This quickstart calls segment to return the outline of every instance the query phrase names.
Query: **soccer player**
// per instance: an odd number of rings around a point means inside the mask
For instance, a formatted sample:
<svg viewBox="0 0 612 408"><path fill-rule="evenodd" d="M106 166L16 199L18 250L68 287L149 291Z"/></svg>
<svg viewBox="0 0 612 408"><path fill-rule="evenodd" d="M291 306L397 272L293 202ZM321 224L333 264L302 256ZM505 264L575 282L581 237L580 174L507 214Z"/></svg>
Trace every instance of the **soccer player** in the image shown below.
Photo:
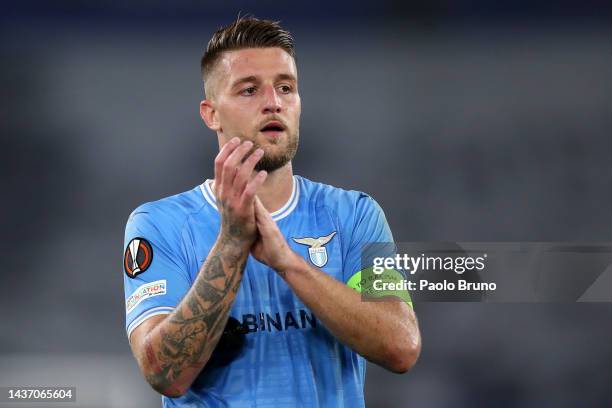
<svg viewBox="0 0 612 408"><path fill-rule="evenodd" d="M148 383L161 394L164 407L256 406L261 407L358 407L364 405L365 358L394 372L403 373L413 366L420 352L420 335L409 297L401 301L366 302L360 296L363 246L371 242L394 242L381 208L368 195L314 182L293 174L291 162L297 150L301 107L292 35L274 22L249 18L241 18L214 34L201 61L206 99L200 103L200 115L207 126L217 133L220 150L214 162L214 178L186 192L139 206L130 216L126 227L123 266L125 271L126 325L132 351Z"/></svg>

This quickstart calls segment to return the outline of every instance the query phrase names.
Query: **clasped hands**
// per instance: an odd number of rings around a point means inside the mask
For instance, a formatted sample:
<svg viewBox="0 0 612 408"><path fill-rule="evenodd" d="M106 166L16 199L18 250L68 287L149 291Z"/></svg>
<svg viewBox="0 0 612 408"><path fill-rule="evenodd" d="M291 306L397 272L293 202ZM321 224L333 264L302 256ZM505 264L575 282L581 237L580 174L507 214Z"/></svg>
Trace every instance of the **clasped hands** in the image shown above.
<svg viewBox="0 0 612 408"><path fill-rule="evenodd" d="M286 272L303 259L290 248L276 223L257 196L258 191L265 181L268 175L265 170L256 171L255 166L265 154L261 148L253 149L253 143L249 141L240 142L239 138L233 138L222 147L214 162L215 180L215 192L221 219L220 237L223 241L249 251L256 259L277 271L281 276L285 276Z"/></svg>

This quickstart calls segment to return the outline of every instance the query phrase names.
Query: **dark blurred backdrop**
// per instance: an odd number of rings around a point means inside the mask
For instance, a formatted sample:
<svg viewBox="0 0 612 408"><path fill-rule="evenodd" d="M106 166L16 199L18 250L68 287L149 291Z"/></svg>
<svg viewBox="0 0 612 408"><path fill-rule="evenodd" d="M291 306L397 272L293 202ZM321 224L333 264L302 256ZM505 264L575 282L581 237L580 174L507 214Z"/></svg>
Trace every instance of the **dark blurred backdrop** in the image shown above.
<svg viewBox="0 0 612 408"><path fill-rule="evenodd" d="M198 104L202 96L198 59L212 33L242 12L279 20L296 36L302 101L301 146L294 164L296 173L315 180L371 193L384 209L397 241L612 241L612 138L612 17L610 2L450 1L294 2L200 1L72 1L3 3L0 10L0 114L2 186L0 385L77 385L78 407L133 407L160 406L159 397L146 386L130 353L125 334L121 261L124 222L138 204L192 188L212 175L212 162L217 150L216 136L199 121ZM612 406L612 305L608 303L525 304L427 303L417 305L424 343L420 361L411 373L398 377L369 364L366 389L369 407L546 406Z"/></svg>

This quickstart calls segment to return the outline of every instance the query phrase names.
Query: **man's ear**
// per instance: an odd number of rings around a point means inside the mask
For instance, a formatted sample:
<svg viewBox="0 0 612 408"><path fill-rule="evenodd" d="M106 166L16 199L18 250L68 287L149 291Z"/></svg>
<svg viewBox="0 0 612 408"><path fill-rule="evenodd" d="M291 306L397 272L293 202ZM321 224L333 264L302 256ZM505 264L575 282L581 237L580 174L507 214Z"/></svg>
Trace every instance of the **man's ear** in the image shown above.
<svg viewBox="0 0 612 408"><path fill-rule="evenodd" d="M220 131L220 124L218 120L217 112L213 106L213 102L209 99L206 99L200 102L200 115L202 119L207 126L209 128L214 131Z"/></svg>

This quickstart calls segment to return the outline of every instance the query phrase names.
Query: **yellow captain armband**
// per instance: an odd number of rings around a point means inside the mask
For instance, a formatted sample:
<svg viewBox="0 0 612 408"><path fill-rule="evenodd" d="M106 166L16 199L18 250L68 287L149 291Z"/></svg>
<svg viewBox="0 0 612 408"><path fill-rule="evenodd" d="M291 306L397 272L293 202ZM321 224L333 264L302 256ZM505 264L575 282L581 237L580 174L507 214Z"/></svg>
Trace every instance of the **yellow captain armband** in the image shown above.
<svg viewBox="0 0 612 408"><path fill-rule="evenodd" d="M412 300L408 291L406 279L397 271L393 269L385 269L381 274L374 274L372 267L370 267L354 274L347 282L347 286L368 297L375 298L380 298L388 296L394 296L401 299L410 306L413 307Z"/></svg>

